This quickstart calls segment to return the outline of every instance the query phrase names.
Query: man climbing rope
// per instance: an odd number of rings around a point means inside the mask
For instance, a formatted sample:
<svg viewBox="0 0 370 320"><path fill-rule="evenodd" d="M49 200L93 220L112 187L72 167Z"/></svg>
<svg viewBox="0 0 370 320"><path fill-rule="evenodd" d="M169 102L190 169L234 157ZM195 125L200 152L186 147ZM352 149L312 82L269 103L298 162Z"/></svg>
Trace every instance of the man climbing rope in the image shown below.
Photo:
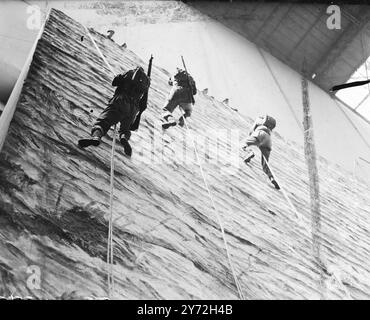
<svg viewBox="0 0 370 320"><path fill-rule="evenodd" d="M257 118L254 123L248 137L246 141L246 145L242 147L246 152L248 147L253 145L259 147L262 154L261 159L263 171L265 172L276 189L280 189L279 185L274 178L266 162L269 160L271 149L272 143L271 136L271 132L276 126L276 121L273 117L266 115ZM244 161L245 163L249 163L250 161L255 155L253 151L250 149L248 154Z"/></svg>
<svg viewBox="0 0 370 320"><path fill-rule="evenodd" d="M101 138L106 134L112 125L120 122L119 136L120 142L123 146L126 155L131 156L132 152L132 147L128 141L131 135L131 131L137 130L142 112L146 109L146 104L147 94L150 84L150 78L145 73L142 67L138 67L116 76L112 82L112 86L117 87L113 97L108 101L108 106L99 116L92 127L91 138L81 139L77 142L80 148L85 148L89 146L97 146L101 143Z"/></svg>
<svg viewBox="0 0 370 320"><path fill-rule="evenodd" d="M179 117L178 123L180 126L184 126L184 117L190 117L192 112L192 105L195 101L193 96L197 93L196 83L190 74L189 74L184 70L177 68L177 72L168 82L172 87L166 102L163 108L163 122L162 127L166 129L177 124L177 121L173 118L172 114L176 107L179 106L184 110L184 116Z"/></svg>

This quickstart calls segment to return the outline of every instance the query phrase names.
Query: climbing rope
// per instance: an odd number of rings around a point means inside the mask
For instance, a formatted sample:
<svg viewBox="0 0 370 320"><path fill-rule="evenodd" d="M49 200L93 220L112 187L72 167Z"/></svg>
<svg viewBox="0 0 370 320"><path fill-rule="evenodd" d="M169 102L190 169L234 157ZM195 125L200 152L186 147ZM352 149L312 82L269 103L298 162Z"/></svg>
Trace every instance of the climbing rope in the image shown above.
<svg viewBox="0 0 370 320"><path fill-rule="evenodd" d="M272 69L262 51L258 46L257 49L258 50L266 65L274 81L282 95L288 106L299 128L303 131L303 127L300 121L299 121L289 100L281 86L278 80L272 70ZM291 200L288 196L286 192L282 187L281 189L283 193L283 194L289 205L292 209L299 220L302 226L304 226L302 216L299 216L297 209L296 209ZM264 157L265 161L272 174L273 174L276 179L276 177L268 163Z"/></svg>
<svg viewBox="0 0 370 320"><path fill-rule="evenodd" d="M109 205L110 209L109 214L108 239L107 244L107 266L108 292L108 296L110 300L114 291L114 283L113 262L114 258L113 247L113 210L114 188L114 165L115 149L117 130L117 125L114 125L114 130L112 146L111 153L111 159L110 182L110 198ZM114 76L117 75L116 74L97 45L86 26L84 26L88 35L93 43L99 54L102 58Z"/></svg>
<svg viewBox="0 0 370 320"><path fill-rule="evenodd" d="M267 60L262 51L258 46L257 49L265 63L274 81L282 95L288 106L290 110L293 115L296 122L299 128L303 131L303 127L302 124L297 117L294 111L294 109L285 93L280 84L278 80L273 72L271 67L267 61Z"/></svg>
<svg viewBox="0 0 370 320"><path fill-rule="evenodd" d="M214 211L216 215L220 228L228 260L230 267L239 296L241 300L245 300L242 290L241 286L237 278L235 270L232 261L229 248L224 229L223 224L215 205L212 194L209 187L207 180L205 176L203 168L200 161L199 155L194 139L191 139L194 149L196 157L203 181L212 205ZM183 117L187 132L190 132L189 129L185 116L185 114L184 110L180 107L182 110L182 117Z"/></svg>
<svg viewBox="0 0 370 320"><path fill-rule="evenodd" d="M109 298L111 298L111 292L114 292L114 283L113 264L113 260L114 256L113 251L113 210L114 188L114 167L115 147L117 130L117 126L115 124L114 128L114 132L112 145L111 156L111 160L110 183L110 204L109 202L110 207L109 220L108 234L107 255L107 264L109 268L108 275L108 288Z"/></svg>
<svg viewBox="0 0 370 320"><path fill-rule="evenodd" d="M339 102L342 103L342 101L338 100L338 98L336 96L332 98L338 108L343 114L360 137L361 139L368 148L370 149L370 145L367 138L365 137L364 136L352 120L343 109L339 104Z"/></svg>

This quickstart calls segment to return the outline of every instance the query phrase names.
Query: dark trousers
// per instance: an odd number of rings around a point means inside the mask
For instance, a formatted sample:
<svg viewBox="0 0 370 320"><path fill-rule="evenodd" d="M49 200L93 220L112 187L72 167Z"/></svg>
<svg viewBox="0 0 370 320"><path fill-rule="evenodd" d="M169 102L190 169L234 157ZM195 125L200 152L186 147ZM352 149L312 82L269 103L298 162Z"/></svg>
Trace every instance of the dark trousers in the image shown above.
<svg viewBox="0 0 370 320"><path fill-rule="evenodd" d="M99 116L95 122L92 129L92 134L96 129L100 129L104 135L107 133L111 126L116 124L120 121L119 135L124 135L127 140L129 140L131 133L130 128L133 123L134 122L139 111L139 107L137 103L129 98L125 96L117 96L112 99L108 105Z"/></svg>
<svg viewBox="0 0 370 320"><path fill-rule="evenodd" d="M182 108L185 113L185 117L190 117L192 112L192 107L191 94L190 89L176 86L173 86L166 101L164 106L163 107L164 116L169 115L167 114L172 114L176 107L179 106Z"/></svg>

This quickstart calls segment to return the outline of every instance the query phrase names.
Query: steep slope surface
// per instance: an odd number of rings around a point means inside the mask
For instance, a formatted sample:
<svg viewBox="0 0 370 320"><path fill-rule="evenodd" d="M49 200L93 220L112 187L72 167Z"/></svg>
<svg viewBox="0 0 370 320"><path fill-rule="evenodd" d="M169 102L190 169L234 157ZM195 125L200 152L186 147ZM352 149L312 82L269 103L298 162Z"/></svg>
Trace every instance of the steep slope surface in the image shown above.
<svg viewBox="0 0 370 320"><path fill-rule="evenodd" d="M76 139L89 134L91 124L104 107L113 92L111 84L112 75L87 35L84 27L57 10L52 10L42 37L39 41L0 159L0 295L12 294L41 298L106 297L106 265L109 201L109 180L112 130L99 148L84 151L76 148ZM133 135L134 156L130 159L125 157L121 148L117 145L114 202L114 252L115 298L126 299L237 299L238 295L228 262L219 226L195 157L191 137L184 128L174 127L163 134L158 120L163 102L169 90L166 71L154 65L148 110L144 114L140 130ZM304 227L300 226L282 193L270 187L257 160L246 166L238 154L238 164L230 164L239 132L244 134L251 119L242 120L238 115L211 97L198 93L194 113L189 122L217 210L223 222L232 260L245 297L251 299L311 299L320 297L318 282L320 271L312 255L310 227L309 192L302 146L286 141L275 132L271 164L277 176L302 218ZM320 158L322 214L322 254L327 269L325 274L326 298L370 299L369 194L367 187L340 168ZM139 65L145 66L146 62L97 33L90 32L107 59L117 73ZM41 273L41 284L38 290L28 284L31 266L39 266Z"/></svg>

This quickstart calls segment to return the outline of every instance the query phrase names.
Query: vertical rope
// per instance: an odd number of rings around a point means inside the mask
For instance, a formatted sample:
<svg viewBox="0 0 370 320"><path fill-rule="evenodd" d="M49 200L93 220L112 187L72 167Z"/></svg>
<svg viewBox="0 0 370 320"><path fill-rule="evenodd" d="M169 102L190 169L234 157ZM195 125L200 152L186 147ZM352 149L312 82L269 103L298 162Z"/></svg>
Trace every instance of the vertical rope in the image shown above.
<svg viewBox="0 0 370 320"><path fill-rule="evenodd" d="M262 51L258 46L257 49L264 61L276 85L281 93L289 108L298 126L302 131L303 129L302 125L294 111L294 109L284 91L280 85L279 81L278 80L273 72L271 67L267 61Z"/></svg>
<svg viewBox="0 0 370 320"><path fill-rule="evenodd" d="M88 35L95 47L99 54L102 58L105 63L108 67L112 74L115 75L115 73L113 69L110 65L101 51L97 45L95 41L91 35L89 31L85 25L84 27Z"/></svg>
<svg viewBox="0 0 370 320"><path fill-rule="evenodd" d="M108 289L109 299L113 298L112 297L112 292L114 292L114 285L113 262L114 256L113 252L114 248L113 247L114 243L113 242L113 211L114 189L114 165L115 149L117 129L117 125L115 125L114 130L112 146L111 153L111 159L110 182L110 199L109 206L110 204L109 223L108 231L107 258L107 263L109 267L108 274Z"/></svg>
<svg viewBox="0 0 370 320"><path fill-rule="evenodd" d="M194 149L196 156L197 161L199 166L202 178L209 197L211 201L212 206L219 224L226 252L229 264L239 296L241 300L245 300L242 290L241 286L237 278L235 270L232 261L229 248L228 245L222 221L217 210L209 187L202 167L197 149L196 145L193 139L191 139ZM183 117L187 132L189 132L189 128L184 114L184 110L180 107L182 111L182 117Z"/></svg>
<svg viewBox="0 0 370 320"><path fill-rule="evenodd" d="M110 300L113 296L112 294L114 291L114 281L113 264L114 260L113 243L113 211L114 189L114 163L115 149L117 130L117 125L115 125L114 130L112 146L111 153L111 162L110 167L111 165L110 176L110 197L109 204L110 208L109 215L108 236L107 247L107 270L108 292L108 296ZM90 39L94 45L99 54L113 75L115 75L114 71L97 45L86 26L84 27Z"/></svg>
<svg viewBox="0 0 370 320"><path fill-rule="evenodd" d="M239 295L240 299L244 300L244 297L241 286L237 278L235 270L233 265L226 238L222 221L219 215L217 210L211 193L204 173L200 160L196 145L193 139L191 139L192 141L198 164L200 168L201 174L206 188L210 199L220 227L224 244L227 255L228 261L231 269L235 284L237 288ZM188 133L189 129L185 115L185 111L181 108L180 112L184 120L184 122ZM185 71L187 75L188 84L190 85L189 79L189 75L187 70L183 56L181 58ZM194 105L193 97L191 92L188 94L191 95L192 101L192 105Z"/></svg>
<svg viewBox="0 0 370 320"><path fill-rule="evenodd" d="M365 137L364 136L352 120L347 114L339 103L342 103L342 101L338 100L339 99L335 96L332 98L338 108L343 114L352 126L353 128L360 137L361 139L364 143L369 149L370 151L370 143L369 143L367 138Z"/></svg>
<svg viewBox="0 0 370 320"><path fill-rule="evenodd" d="M313 215L312 220L312 236L314 252L315 257L320 269L320 277L319 284L321 296L322 298L324 286L322 263L320 257L320 242L318 236L321 227L320 220L321 215L320 213L319 190L318 177L316 163L316 155L313 142L312 121L309 109L308 92L308 83L305 74L305 70L303 70L302 85L302 90L304 109L304 121L303 128L296 115L293 108L273 72L262 52L260 48L257 47L258 50L266 64L275 82L287 103L298 125L303 131L304 136L306 161L308 166L310 186L311 210Z"/></svg>

